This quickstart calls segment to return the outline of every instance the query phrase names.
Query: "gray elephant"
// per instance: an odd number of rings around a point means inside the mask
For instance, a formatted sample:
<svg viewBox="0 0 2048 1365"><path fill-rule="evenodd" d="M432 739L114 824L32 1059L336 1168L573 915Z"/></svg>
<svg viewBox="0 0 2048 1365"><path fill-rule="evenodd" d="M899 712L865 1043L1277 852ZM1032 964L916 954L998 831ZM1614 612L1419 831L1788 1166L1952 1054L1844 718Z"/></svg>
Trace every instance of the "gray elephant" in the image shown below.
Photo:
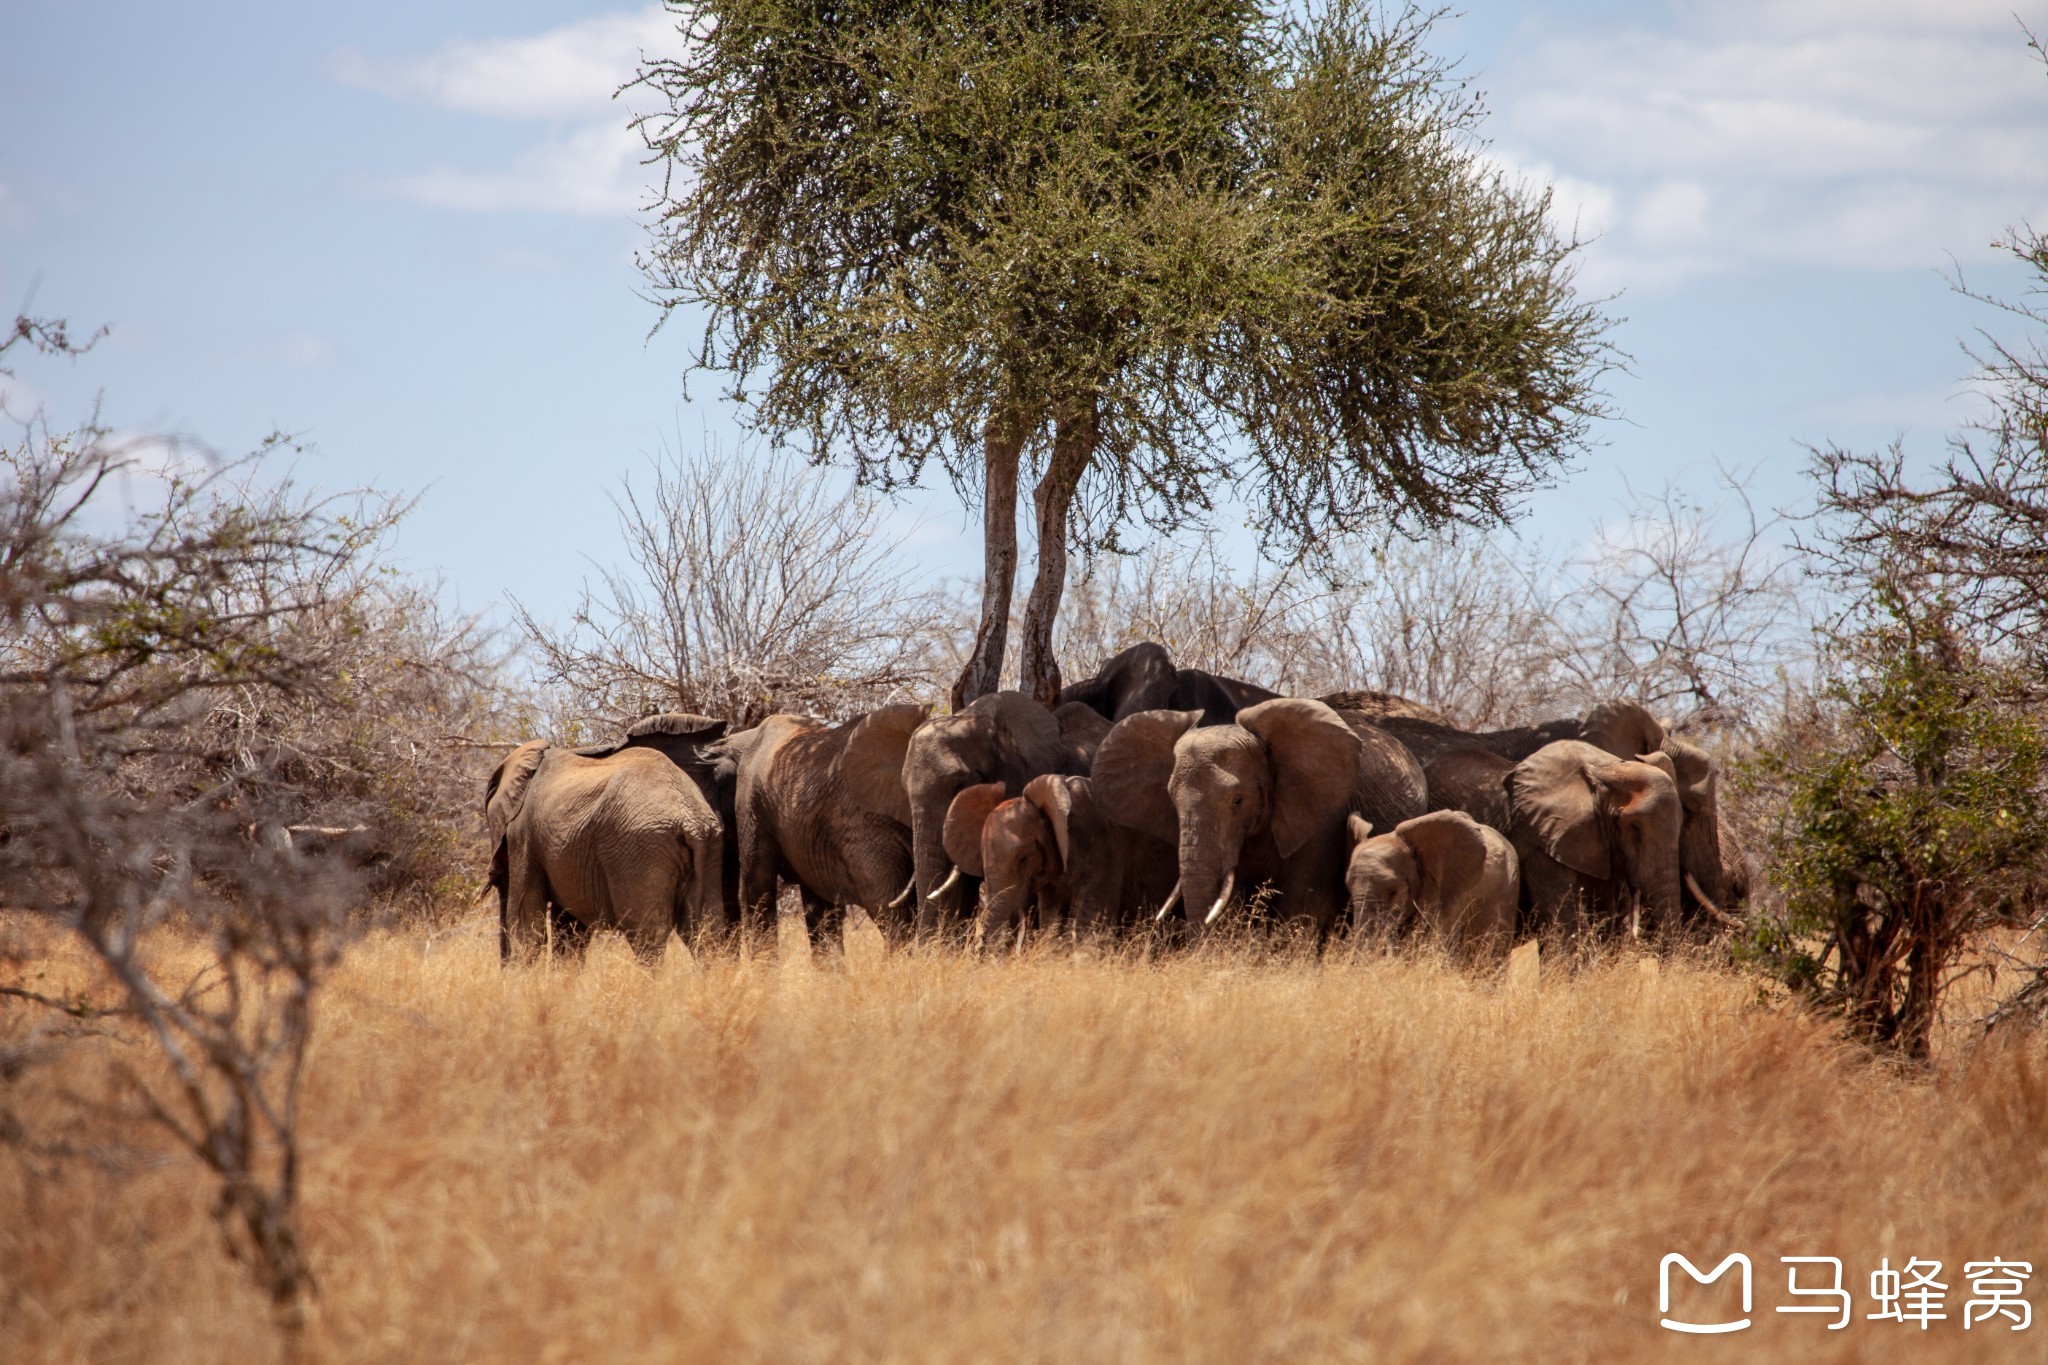
<svg viewBox="0 0 2048 1365"><path fill-rule="evenodd" d="M943 832L949 856L970 874L983 879L976 933L981 942L998 942L1011 927L1033 922L1042 930L1066 921L1084 938L1126 926L1142 911L1163 904L1176 876L1174 848L1107 819L1095 804L1089 778L1048 773L1028 781L1018 797L1008 798L1001 782L967 787L951 803Z"/></svg>
<svg viewBox="0 0 2048 1365"><path fill-rule="evenodd" d="M1638 703L1622 699L1600 702L1580 718L1565 718L1531 726L1487 732L1465 732L1408 717L1391 718L1381 723L1428 765L1453 753L1486 752L1518 762L1558 739L1582 740L1624 760L1655 753L1669 758L1685 815L1681 839L1681 890L1687 923L1709 920L1729 926L1739 923L1726 910L1746 897L1746 878L1734 878L1723 856L1724 841L1719 818L1717 765L1702 748L1671 732ZM1434 806L1464 809L1490 824L1488 817L1470 808L1468 800L1431 801Z"/></svg>
<svg viewBox="0 0 2048 1365"><path fill-rule="evenodd" d="M737 770L730 746L721 743L727 737L728 721L685 712L664 712L648 715L630 725L618 740L578 747L575 752L590 757L603 757L631 748L648 748L665 755L690 777L718 815L724 832L721 883L727 923L738 922L738 849L735 801Z"/></svg>
<svg viewBox="0 0 2048 1365"><path fill-rule="evenodd" d="M1377 925L1395 931L1414 921L1417 927L1437 935L1456 952L1504 952L1515 931L1520 888L1519 862L1506 837L1457 810L1437 810L1403 822L1387 833L1374 836L1372 825L1360 815L1351 816L1348 823L1353 843L1345 878L1354 930Z"/></svg>
<svg viewBox="0 0 2048 1365"><path fill-rule="evenodd" d="M750 923L772 922L779 882L799 885L813 932L832 908L860 904L887 928L896 926L911 893L912 862L909 800L902 783L903 762L911 736L927 717L921 705L889 705L834 727L812 717L778 714L714 747L712 754L735 764L741 908Z"/></svg>
<svg viewBox="0 0 2048 1365"><path fill-rule="evenodd" d="M508 958L537 946L551 922L565 946L579 947L590 929L617 929L643 959L658 958L672 929L690 936L724 928L725 920L721 875L723 828L709 802L687 775L664 755L642 747L595 758L535 741L517 747L493 772L486 785L486 818L493 842L490 882L500 898L501 956Z"/></svg>
<svg viewBox="0 0 2048 1365"><path fill-rule="evenodd" d="M962 789L991 782L1001 783L1007 796L1018 796L1026 782L1042 774L1071 771L1075 756L1056 716L1023 692L1004 691L982 696L959 713L931 718L915 730L902 757L899 781L908 798L920 933L936 928L939 914L973 904L974 886L944 846L943 829L950 803Z"/></svg>
<svg viewBox="0 0 2048 1365"><path fill-rule="evenodd" d="M1095 675L1061 688L1059 703L1082 702L1113 723L1141 711L1161 709L1198 711L1203 725L1228 724L1242 708L1276 697L1276 693L1255 684L1198 669L1176 667L1164 646L1148 641L1129 647L1104 662Z"/></svg>
<svg viewBox="0 0 2048 1365"><path fill-rule="evenodd" d="M1120 720L1100 746L1091 780L1096 803L1111 819L1176 848L1178 879L1167 904L1179 903L1195 931L1219 919L1237 894L1270 887L1274 913L1325 934L1344 902L1343 876L1349 852L1346 816L1353 811L1389 828L1426 811L1426 784L1420 764L1399 743L1369 723L1311 699L1281 698L1245 707L1231 724L1203 727L1198 711L1144 711Z"/></svg>
<svg viewBox="0 0 2048 1365"><path fill-rule="evenodd" d="M1641 910L1643 928L1662 938L1680 927L1682 912L1680 846L1683 809L1666 757L1651 754L1652 761L1619 758L1595 745L1576 740L1551 743L1517 764L1503 777L1510 813L1509 837L1520 863L1525 902L1537 929L1554 929L1568 939L1589 931L1617 929L1633 906Z"/></svg>

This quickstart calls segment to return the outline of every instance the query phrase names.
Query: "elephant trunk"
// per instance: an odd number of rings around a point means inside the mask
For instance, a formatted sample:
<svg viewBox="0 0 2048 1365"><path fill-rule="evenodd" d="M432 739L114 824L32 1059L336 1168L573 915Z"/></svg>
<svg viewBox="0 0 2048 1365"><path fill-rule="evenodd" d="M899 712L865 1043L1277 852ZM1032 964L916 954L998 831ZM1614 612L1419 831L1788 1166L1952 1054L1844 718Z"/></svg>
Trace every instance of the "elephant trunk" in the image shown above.
<svg viewBox="0 0 2048 1365"><path fill-rule="evenodd" d="M995 946L995 936L1006 932L1014 922L1023 923L1028 908L1026 887L1022 883L1000 887L992 894L984 887L984 904L979 920L980 936L985 946Z"/></svg>
<svg viewBox="0 0 2048 1365"><path fill-rule="evenodd" d="M1660 934L1669 932L1679 925L1682 906L1681 873L1676 857L1645 859L1647 865L1636 868L1635 889L1641 898L1647 925L1652 931Z"/></svg>
<svg viewBox="0 0 2048 1365"><path fill-rule="evenodd" d="M945 851L941 837L946 811L945 803L921 802L913 812L912 850L918 919L921 929L934 925L936 910L953 908L945 896L959 881L961 874Z"/></svg>
<svg viewBox="0 0 2048 1365"><path fill-rule="evenodd" d="M1205 829L1183 812L1179 856L1180 875L1179 886L1187 922L1197 933L1215 922L1235 891L1235 873L1243 839L1242 831Z"/></svg>
<svg viewBox="0 0 2048 1365"><path fill-rule="evenodd" d="M1226 878L1222 889L1210 907L1203 921L1205 926L1214 924L1224 911L1235 888L1236 873L1234 867Z"/></svg>

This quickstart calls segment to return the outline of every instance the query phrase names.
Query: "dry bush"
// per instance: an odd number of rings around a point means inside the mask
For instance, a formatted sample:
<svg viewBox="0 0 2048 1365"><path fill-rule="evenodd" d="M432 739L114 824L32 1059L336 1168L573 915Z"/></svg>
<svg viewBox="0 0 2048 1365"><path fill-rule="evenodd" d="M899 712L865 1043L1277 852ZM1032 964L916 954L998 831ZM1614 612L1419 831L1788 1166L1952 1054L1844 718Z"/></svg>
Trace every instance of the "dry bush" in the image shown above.
<svg viewBox="0 0 2048 1365"><path fill-rule="evenodd" d="M586 587L566 627L550 625L519 606L518 618L536 656L539 679L559 698L555 726L563 739L605 734L652 711L676 709L729 718L738 729L779 710L839 716L936 689L923 652L940 619L930 596L914 590L892 558L901 545L885 533L881 503L840 487L834 475L780 450L736 457L709 445L697 454L672 453L653 469L652 487L643 494L628 482L615 503L628 562L600 569L599 583Z"/></svg>
<svg viewBox="0 0 2048 1365"><path fill-rule="evenodd" d="M1578 712L1608 696L1638 699L1690 730L1737 730L1762 720L1809 658L1809 613L1793 563L1775 546L1776 522L1758 517L1739 480L1725 478L1723 498L1706 504L1672 488L1657 498L1631 498L1618 522L1600 530L1587 553L1562 560L1508 537L1456 534L1380 547L1343 546L1316 560L1235 568L1213 537L1161 544L1134 556L1093 558L1082 568L1062 624L1061 651L1076 675L1138 639L1158 640L1183 664L1243 677L1294 696L1368 687L1408 696L1473 729L1520 724Z"/></svg>
<svg viewBox="0 0 2048 1365"><path fill-rule="evenodd" d="M105 1159L134 1142L137 1125L175 1144L209 1174L219 1232L291 1329L315 1284L299 1240L299 1104L316 995L341 943L361 921L362 862L378 863L371 883L444 894L474 799L454 814L457 761L445 757L449 727L474 723L496 704L489 642L471 622L445 623L425 593L389 578L375 560L404 506L374 494L316 497L260 475L281 437L245 461L223 464L178 443L120 441L95 421L61 432L36 413L0 451L0 902L13 912L0 942L0 997L11 1009L0 1029L0 1141L47 1179L69 1158ZM69 1075L79 1045L115 1036L128 1045L115 1055L99 1105L115 1115L109 1132L94 1139L87 1109L32 1113L17 1099L41 1074ZM20 318L0 353L22 342L47 353L76 353L61 326ZM69 948L97 964L90 978L52 989L49 959ZM153 946L173 925L184 952L165 958Z"/></svg>
<svg viewBox="0 0 2048 1365"><path fill-rule="evenodd" d="M671 957L652 975L607 937L584 968L499 968L490 924L458 934L381 934L354 947L335 980L305 1098L307 1247L325 1288L302 1360L833 1360L2033 1360L2040 1331L1961 1323L1964 1261L2032 1256L2048 1207L2048 1070L2035 1047L1995 1050L1917 1081L1871 1065L1806 1016L1756 1006L1751 982L1674 960L1654 975L1627 957L1519 989L1408 957L1306 959L1226 951L1159 961L1040 953L1002 962L938 952L816 962ZM196 1233L209 1194L183 1167L138 1163L123 1175L86 1169L52 1182L0 1164L0 1236L0 1357L13 1361L258 1359L267 1349L263 1311ZM1754 1327L1717 1343L1659 1329L1658 1262L1674 1250L1705 1267L1738 1250L1756 1263ZM1867 1320L1869 1272L1914 1255L1943 1261L1949 1318L1928 1331ZM1774 1308L1788 1302L1782 1255L1839 1255L1857 1315L1845 1332ZM78 1054L63 1083L90 1089L123 1045L105 1040ZM58 1078L42 1076L24 1101L55 1106Z"/></svg>

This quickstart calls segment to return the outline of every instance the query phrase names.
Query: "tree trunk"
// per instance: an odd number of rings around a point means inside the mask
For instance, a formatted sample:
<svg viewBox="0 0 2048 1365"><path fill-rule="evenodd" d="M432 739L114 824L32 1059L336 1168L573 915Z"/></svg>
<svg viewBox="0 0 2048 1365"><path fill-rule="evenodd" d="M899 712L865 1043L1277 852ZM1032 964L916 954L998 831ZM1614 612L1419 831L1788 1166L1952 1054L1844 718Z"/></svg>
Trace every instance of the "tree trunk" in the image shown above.
<svg viewBox="0 0 2048 1365"><path fill-rule="evenodd" d="M1053 630L1063 595L1067 561L1068 515L1075 492L1094 455L1099 436L1098 414L1092 402L1057 414L1052 457L1034 493L1037 522L1037 568L1033 589L1027 604L1021 641L1020 688L1050 709L1056 705L1062 679L1052 645Z"/></svg>
<svg viewBox="0 0 2048 1365"><path fill-rule="evenodd" d="M980 620L972 650L951 691L951 707L956 713L978 698L998 690L1007 647L1007 637L1018 556L1016 528L1017 479L1021 452L1034 421L1015 408L990 419L984 431L984 534L985 574Z"/></svg>

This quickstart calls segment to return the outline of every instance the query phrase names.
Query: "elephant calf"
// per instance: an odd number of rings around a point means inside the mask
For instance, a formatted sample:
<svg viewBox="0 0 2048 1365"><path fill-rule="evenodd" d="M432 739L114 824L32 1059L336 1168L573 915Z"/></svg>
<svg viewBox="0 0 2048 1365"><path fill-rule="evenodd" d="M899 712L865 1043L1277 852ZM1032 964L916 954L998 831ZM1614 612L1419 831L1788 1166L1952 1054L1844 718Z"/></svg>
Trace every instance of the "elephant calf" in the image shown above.
<svg viewBox="0 0 2048 1365"><path fill-rule="evenodd" d="M1125 926L1142 907L1162 902L1174 878L1174 851L1170 846L1108 821L1096 808L1089 779L1048 773L1026 782L1020 797L1006 799L1004 784L995 781L963 789L950 804L944 826L945 849L956 865L982 880L977 936L987 943L1031 913L1042 930L1068 919L1079 936Z"/></svg>
<svg viewBox="0 0 2048 1365"><path fill-rule="evenodd" d="M1413 918L1458 950L1502 951L1514 933L1520 888L1519 863L1513 848L1503 835L1459 811L1439 810L1399 823L1391 833L1373 836L1371 823L1354 813L1348 821L1353 844L1346 880L1354 931L1374 923L1396 930Z"/></svg>

